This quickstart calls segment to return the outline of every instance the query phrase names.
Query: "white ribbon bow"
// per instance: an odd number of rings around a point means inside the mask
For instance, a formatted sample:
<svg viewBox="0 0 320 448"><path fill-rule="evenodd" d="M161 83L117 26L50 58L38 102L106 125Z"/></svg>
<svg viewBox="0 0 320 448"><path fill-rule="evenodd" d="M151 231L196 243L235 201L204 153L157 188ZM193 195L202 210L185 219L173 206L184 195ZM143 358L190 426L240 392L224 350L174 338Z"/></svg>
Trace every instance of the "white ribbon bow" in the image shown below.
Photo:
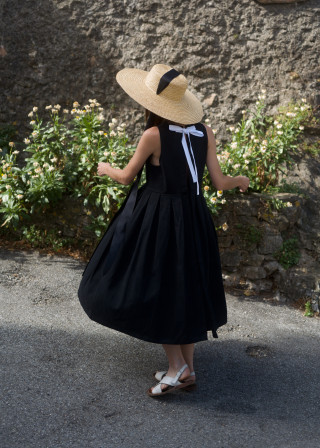
<svg viewBox="0 0 320 448"><path fill-rule="evenodd" d="M197 183L197 195L199 195L199 184L196 164L193 152L190 138L190 134L199 137L203 137L204 135L202 131L197 130L195 126L191 126L184 128L179 126L173 125L169 125L169 130L177 132L182 134L182 144L185 154L189 167L192 177L194 183ZM189 151L186 139L186 135L188 135L190 146L190 151ZM191 159L190 154L191 152L192 160Z"/></svg>

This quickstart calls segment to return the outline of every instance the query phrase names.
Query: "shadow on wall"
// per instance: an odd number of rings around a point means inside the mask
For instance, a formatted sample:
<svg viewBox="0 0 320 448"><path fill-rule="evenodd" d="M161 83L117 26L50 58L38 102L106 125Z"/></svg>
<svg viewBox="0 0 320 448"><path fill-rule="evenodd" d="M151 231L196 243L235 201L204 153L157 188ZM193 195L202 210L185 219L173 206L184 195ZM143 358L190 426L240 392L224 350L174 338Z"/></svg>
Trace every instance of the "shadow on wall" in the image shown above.
<svg viewBox="0 0 320 448"><path fill-rule="evenodd" d="M18 126L26 122L26 114L34 104L42 108L50 102L54 104L59 103L66 107L70 107L73 101L97 97L105 99L105 106L111 107L112 98L108 99L106 95L106 85L110 93L110 84L114 83L115 74L118 70L115 61L121 57L120 50L112 47L104 51L103 58L94 40L99 36L99 27L89 29L84 32L85 27L78 29L77 19L67 5L58 8L54 1L38 2L27 0L19 0L15 2L5 2L2 6L2 23L15 25L6 27L1 54L4 64L0 71L0 76L2 80L2 87L0 95L0 122L16 121ZM77 3L78 12L81 18L81 8L85 8L85 4Z"/></svg>

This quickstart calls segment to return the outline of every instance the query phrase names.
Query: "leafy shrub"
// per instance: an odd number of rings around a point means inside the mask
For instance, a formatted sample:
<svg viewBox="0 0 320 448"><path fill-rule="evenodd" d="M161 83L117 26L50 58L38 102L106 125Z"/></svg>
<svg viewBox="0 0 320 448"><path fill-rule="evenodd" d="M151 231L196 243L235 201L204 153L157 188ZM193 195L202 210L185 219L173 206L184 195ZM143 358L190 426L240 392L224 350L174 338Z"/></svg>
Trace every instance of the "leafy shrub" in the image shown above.
<svg viewBox="0 0 320 448"><path fill-rule="evenodd" d="M5 216L2 225L15 227L30 214L43 212L50 206L54 206L66 194L77 197L84 197L84 207L91 206L97 213L101 213L98 217L91 213L93 227L99 237L126 194L129 187L117 183L107 176L100 177L96 173L98 161L107 161L116 167L123 168L132 155L134 148L127 145L127 138L124 123L117 126L118 122L115 118L108 124L107 132L101 127L104 120L103 110L97 100L89 100L89 104L81 108L78 102L73 103L73 109L60 111L60 105L45 107L49 116L45 121L38 114L38 108L34 107L29 114L32 131L28 137L24 139L25 146L24 151L30 154L23 168L19 168L16 162L16 157L19 151L14 150L15 142L9 142L9 151L3 155L2 163L0 167L0 197L1 201L0 212Z"/></svg>
<svg viewBox="0 0 320 448"><path fill-rule="evenodd" d="M282 246L274 255L275 259L286 269L295 265L298 264L301 255L299 249L298 245L298 241L296 237L293 237L284 241Z"/></svg>
<svg viewBox="0 0 320 448"><path fill-rule="evenodd" d="M95 99L90 99L87 105L80 107L79 102L74 102L72 110L61 110L60 104L46 106L47 118L42 118L35 106L29 114L31 130L30 135L24 139L24 150L28 155L22 168L18 166L16 143L12 140L15 134L12 127L4 128L0 136L2 142L0 170L0 212L3 216L2 226L16 228L32 214L45 212L48 208L56 206L65 194L81 198L91 220L90 228L100 237L130 188L114 181L107 176L97 176L97 163L109 161L112 166L122 168L127 164L133 154L135 148L129 145L124 124L114 119L105 127L104 111ZM230 127L231 141L224 146L218 145L217 149L219 162L224 173L233 176L244 174L250 178L250 191L266 191L275 187L279 172L291 163L290 152L295 150L297 138L303 130L303 123L310 119L312 112L310 106L303 100L297 104L291 104L281 110L275 118L264 115L264 93L256 103L256 111L252 112L243 111L243 117L236 127ZM223 191L217 191L213 188L208 171L205 169L204 182L204 196L212 213L216 213L226 201L226 196ZM143 172L142 183L146 179Z"/></svg>
<svg viewBox="0 0 320 448"><path fill-rule="evenodd" d="M292 163L291 154L296 151L298 138L304 129L304 124L310 121L313 115L311 107L304 99L297 103L291 103L281 109L275 117L265 115L265 90L262 90L256 103L256 110L252 111L243 110L241 122L228 128L231 134L231 141L224 145L217 144L217 156L223 173L230 176L245 175L250 179L250 185L248 191L263 192L271 192L277 183L280 171L284 172ZM206 197L208 201L208 205L212 212L222 202L215 199L216 194L211 182L207 168L204 177L204 181L207 188Z"/></svg>

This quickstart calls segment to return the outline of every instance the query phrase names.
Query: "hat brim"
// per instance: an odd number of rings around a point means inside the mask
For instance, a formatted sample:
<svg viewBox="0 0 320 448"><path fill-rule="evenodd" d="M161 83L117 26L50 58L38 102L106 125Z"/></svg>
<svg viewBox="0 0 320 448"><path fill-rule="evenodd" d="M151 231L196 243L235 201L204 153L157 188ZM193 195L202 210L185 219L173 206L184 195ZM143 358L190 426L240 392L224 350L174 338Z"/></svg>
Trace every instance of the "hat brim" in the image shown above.
<svg viewBox="0 0 320 448"><path fill-rule="evenodd" d="M185 125L199 122L203 116L203 110L200 101L188 90L186 90L184 96L178 101L172 100L157 94L145 85L145 79L149 72L138 69L125 68L117 73L116 79L119 84L126 93L137 102L144 107L159 116L171 121Z"/></svg>

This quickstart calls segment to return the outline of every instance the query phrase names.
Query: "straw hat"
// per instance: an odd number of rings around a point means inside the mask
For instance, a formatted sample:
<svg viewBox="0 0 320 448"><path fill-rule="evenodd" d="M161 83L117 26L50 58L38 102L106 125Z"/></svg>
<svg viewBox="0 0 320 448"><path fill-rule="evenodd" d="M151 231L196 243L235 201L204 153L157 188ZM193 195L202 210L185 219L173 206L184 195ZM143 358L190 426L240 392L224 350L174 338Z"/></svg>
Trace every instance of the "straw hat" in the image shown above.
<svg viewBox="0 0 320 448"><path fill-rule="evenodd" d="M181 74L168 65L160 64L155 64L148 73L148 71L126 68L118 72L116 76L117 81L126 93L141 105L152 112L164 118L174 122L187 125L199 122L203 116L202 106L199 100L187 89L188 85L187 79Z"/></svg>

